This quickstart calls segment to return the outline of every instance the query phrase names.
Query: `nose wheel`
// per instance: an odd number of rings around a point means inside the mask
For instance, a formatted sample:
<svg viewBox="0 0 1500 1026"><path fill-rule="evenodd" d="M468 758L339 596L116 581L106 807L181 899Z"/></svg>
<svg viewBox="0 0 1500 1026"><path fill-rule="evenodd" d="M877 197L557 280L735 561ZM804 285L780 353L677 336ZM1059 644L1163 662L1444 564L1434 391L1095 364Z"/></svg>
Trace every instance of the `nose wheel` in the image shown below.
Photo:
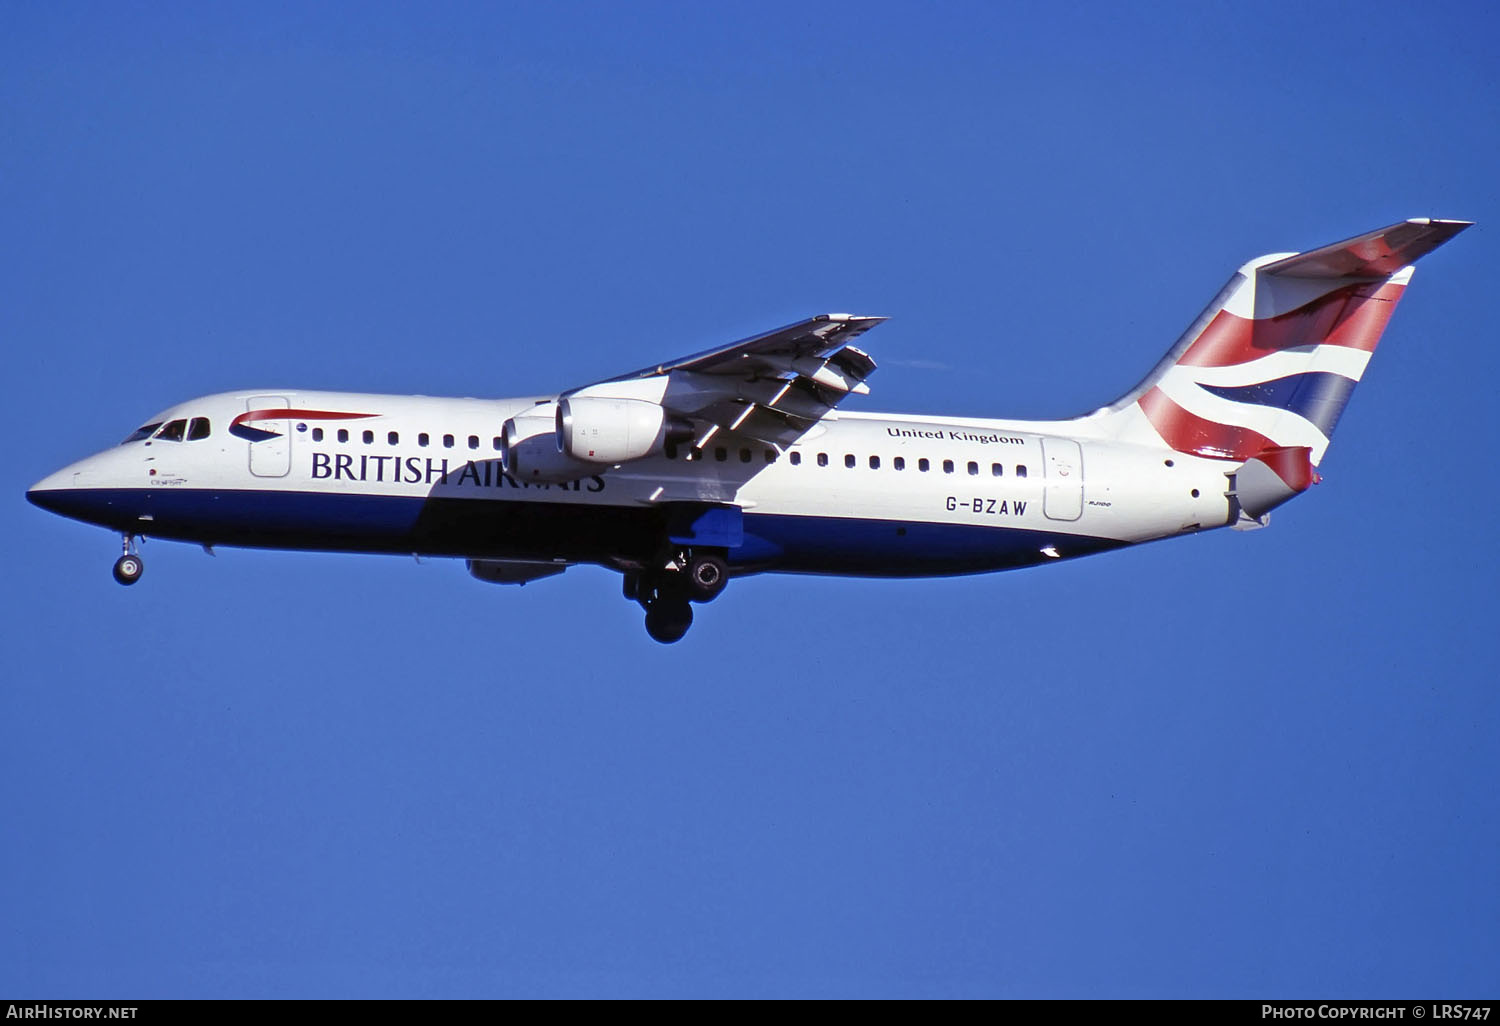
<svg viewBox="0 0 1500 1026"><path fill-rule="evenodd" d="M136 552L136 541L133 535L125 535L123 541L123 553L115 563L112 571L115 580L122 585L132 585L140 579L144 569L144 562Z"/></svg>
<svg viewBox="0 0 1500 1026"><path fill-rule="evenodd" d="M123 585L131 585L137 582L143 573L143 562L138 555L123 555L115 563L113 569L113 575L116 581Z"/></svg>

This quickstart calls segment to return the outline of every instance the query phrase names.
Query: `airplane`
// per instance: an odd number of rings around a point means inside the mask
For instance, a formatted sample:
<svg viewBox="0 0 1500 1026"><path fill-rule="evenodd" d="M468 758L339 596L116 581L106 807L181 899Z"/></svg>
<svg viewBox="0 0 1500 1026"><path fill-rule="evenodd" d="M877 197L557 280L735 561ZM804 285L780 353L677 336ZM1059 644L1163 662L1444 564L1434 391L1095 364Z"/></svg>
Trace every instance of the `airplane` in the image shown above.
<svg viewBox="0 0 1500 1026"><path fill-rule="evenodd" d="M437 398L266 388L196 398L152 416L121 443L62 469L31 486L26 498L43 509L120 533L123 550L112 571L120 584L135 584L144 570L136 541L146 536L213 545L463 558L473 577L497 584L525 584L587 563L621 572L624 597L643 607L647 632L659 643L677 642L693 624L693 606L716 599L732 577L767 572L882 577L961 575L1033 566L1220 527L1252 529L1315 482L1334 428L1413 272L1411 264L1472 224L1420 217L1305 252L1268 254L1245 263L1141 382L1112 403L1070 420L1038 421L855 412L843 407L849 396L868 394L875 361L852 343L886 318L829 314L552 395L502 399Z"/></svg>

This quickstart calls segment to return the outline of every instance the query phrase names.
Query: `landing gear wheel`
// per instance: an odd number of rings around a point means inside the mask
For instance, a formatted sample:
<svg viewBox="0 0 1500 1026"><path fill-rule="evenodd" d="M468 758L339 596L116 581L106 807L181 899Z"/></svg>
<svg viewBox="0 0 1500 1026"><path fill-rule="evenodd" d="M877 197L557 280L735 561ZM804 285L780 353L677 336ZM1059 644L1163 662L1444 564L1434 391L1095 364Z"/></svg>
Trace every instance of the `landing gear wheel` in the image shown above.
<svg viewBox="0 0 1500 1026"><path fill-rule="evenodd" d="M728 570L726 562L720 557L713 555L694 555L689 562L686 572L689 597L693 602L705 603L714 599L722 592L728 581Z"/></svg>
<svg viewBox="0 0 1500 1026"><path fill-rule="evenodd" d="M693 613L690 603L681 600L659 599L651 604L646 611L645 624L648 634L656 641L663 644L670 644L679 641L687 632L693 621Z"/></svg>
<svg viewBox="0 0 1500 1026"><path fill-rule="evenodd" d="M131 585L140 579L144 569L143 562L139 556L127 553L119 558L113 566L113 575L116 581L122 585Z"/></svg>

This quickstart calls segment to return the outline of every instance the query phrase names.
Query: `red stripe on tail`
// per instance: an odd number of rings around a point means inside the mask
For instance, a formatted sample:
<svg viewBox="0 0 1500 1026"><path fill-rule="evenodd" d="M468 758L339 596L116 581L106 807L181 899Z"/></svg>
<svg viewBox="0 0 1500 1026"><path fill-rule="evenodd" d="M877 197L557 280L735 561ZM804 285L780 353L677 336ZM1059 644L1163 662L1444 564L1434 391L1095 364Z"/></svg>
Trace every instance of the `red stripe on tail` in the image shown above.
<svg viewBox="0 0 1500 1026"><path fill-rule="evenodd" d="M1326 343L1373 353L1405 286L1389 283L1347 285L1299 308L1271 318L1248 319L1221 310L1177 361L1178 365L1215 367L1242 364L1279 350Z"/></svg>
<svg viewBox="0 0 1500 1026"><path fill-rule="evenodd" d="M1177 451L1211 458L1243 460L1267 449L1277 448L1277 443L1257 432L1247 428L1221 424L1199 417L1179 405L1158 388L1154 387L1138 400L1138 404L1151 424L1169 446Z"/></svg>

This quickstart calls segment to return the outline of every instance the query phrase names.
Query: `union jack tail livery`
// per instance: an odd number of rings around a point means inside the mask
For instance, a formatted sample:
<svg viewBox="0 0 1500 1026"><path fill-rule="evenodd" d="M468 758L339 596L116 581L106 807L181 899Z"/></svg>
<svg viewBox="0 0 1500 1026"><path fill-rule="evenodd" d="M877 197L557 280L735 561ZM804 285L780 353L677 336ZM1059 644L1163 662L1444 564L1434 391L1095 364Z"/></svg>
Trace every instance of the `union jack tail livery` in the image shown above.
<svg viewBox="0 0 1500 1026"><path fill-rule="evenodd" d="M1409 265L1470 225L1465 221L1414 219L1301 254L1271 254L1244 264L1143 383L1108 409L1120 418L1120 440L1164 443L1179 452L1215 459L1247 460L1270 451L1305 448L1312 467L1320 464L1338 420L1415 268Z"/></svg>

